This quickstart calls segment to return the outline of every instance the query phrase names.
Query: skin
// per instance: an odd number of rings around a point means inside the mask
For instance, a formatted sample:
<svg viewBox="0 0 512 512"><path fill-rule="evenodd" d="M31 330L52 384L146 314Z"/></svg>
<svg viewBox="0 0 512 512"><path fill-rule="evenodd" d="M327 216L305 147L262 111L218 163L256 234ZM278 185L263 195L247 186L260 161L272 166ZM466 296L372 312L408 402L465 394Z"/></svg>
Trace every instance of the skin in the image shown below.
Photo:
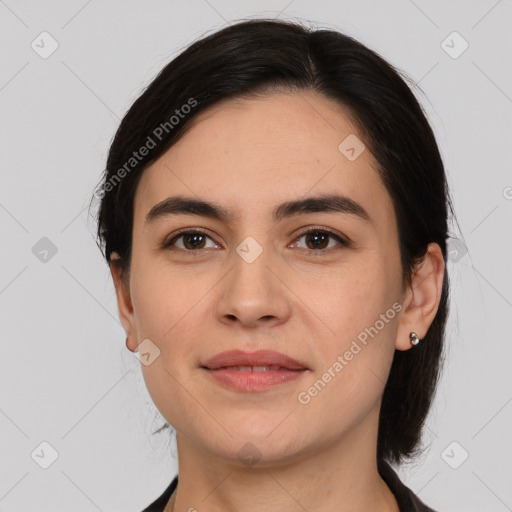
<svg viewBox="0 0 512 512"><path fill-rule="evenodd" d="M121 321L127 333L127 347L134 352L143 339L150 339L161 353L150 365L141 365L146 386L158 409L177 432L179 484L165 511L181 512L194 508L201 511L365 511L398 512L396 500L378 473L376 463L377 429L381 399L395 350L411 350L409 333L414 330L422 340L434 319L441 296L444 262L439 245L432 243L422 265L417 268L411 286L402 291L397 226L391 199L379 177L376 160L367 148L352 162L337 147L351 133L364 140L339 104L313 92L273 93L257 99L226 100L201 113L185 136L145 170L135 196L131 276L122 280L118 266L111 264ZM242 392L225 388L199 367L205 360L222 351L236 348L251 351L268 347L306 363L309 370L294 381L260 392ZM325 212L302 214L273 223L271 210L282 202L334 191L358 201L374 220L371 225L350 214ZM176 193L216 202L232 211L236 218L229 224L195 214L168 216L145 226L145 215L157 203ZM403 307L308 404L298 403L298 393L308 390L366 328L373 325L396 301ZM202 228L209 233L195 259L193 240L177 239L174 248L162 249L160 244L181 228ZM346 247L330 237L320 249L303 233L311 227L329 229L352 240L353 247ZM255 238L264 252L250 265L236 252L237 246L248 236ZM256 447L262 457L251 467L239 459L236 453L249 441ZM324 256L307 255L324 250Z"/></svg>

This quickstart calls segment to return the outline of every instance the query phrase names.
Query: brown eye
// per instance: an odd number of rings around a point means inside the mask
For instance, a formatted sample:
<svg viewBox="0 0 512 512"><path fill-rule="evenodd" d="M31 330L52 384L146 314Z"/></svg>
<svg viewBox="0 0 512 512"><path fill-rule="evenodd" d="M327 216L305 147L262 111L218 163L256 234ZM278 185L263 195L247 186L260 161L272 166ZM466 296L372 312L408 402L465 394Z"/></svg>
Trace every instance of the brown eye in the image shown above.
<svg viewBox="0 0 512 512"><path fill-rule="evenodd" d="M292 246L298 246L297 244L303 237L305 240L305 249L311 252L327 252L339 245L347 247L350 245L349 243L338 235L322 229L312 229L300 235ZM331 240L335 240L339 244L329 245Z"/></svg>
<svg viewBox="0 0 512 512"><path fill-rule="evenodd" d="M198 233L189 234L181 235L183 239L183 244L185 248L193 250L196 249L200 249L204 248L204 243L206 238L205 235Z"/></svg>
<svg viewBox="0 0 512 512"><path fill-rule="evenodd" d="M327 248L329 241L330 235L325 233L319 232L312 232L304 235L306 238L306 243L310 249L323 249Z"/></svg>
<svg viewBox="0 0 512 512"><path fill-rule="evenodd" d="M167 249L171 247L176 248L183 251L192 252L207 248L205 245L207 238L213 241L210 236L201 231L184 231L179 233L170 240L164 244L162 248ZM182 240L181 244L176 242ZM214 246L216 245L214 241Z"/></svg>

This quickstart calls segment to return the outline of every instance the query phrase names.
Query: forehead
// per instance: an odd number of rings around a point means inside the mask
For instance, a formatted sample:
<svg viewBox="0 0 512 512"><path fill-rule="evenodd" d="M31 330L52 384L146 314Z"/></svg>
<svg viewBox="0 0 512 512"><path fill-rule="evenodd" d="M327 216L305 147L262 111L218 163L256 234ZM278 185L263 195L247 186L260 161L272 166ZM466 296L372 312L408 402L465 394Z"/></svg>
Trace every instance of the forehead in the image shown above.
<svg viewBox="0 0 512 512"><path fill-rule="evenodd" d="M246 211L271 211L277 203L309 195L336 193L346 195L363 204L374 219L389 217L392 209L390 198L380 179L376 160L366 147L355 159L349 159L343 151L348 140L358 152L364 147L362 136L351 121L348 112L336 102L312 92L302 92L290 94L280 93L254 99L238 99L222 101L202 112L193 119L185 135L157 160L145 170L137 190L134 216L143 218L154 205L169 196L178 194L193 195L219 203L243 217Z"/></svg>

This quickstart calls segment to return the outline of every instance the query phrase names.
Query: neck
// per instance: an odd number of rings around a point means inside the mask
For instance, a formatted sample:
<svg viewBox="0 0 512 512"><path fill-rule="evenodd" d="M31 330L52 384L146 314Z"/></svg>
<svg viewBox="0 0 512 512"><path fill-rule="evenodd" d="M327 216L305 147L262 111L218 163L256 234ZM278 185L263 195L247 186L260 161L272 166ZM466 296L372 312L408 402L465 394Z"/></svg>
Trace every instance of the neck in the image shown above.
<svg viewBox="0 0 512 512"><path fill-rule="evenodd" d="M212 512L233 512L243 510L247 512L287 512L292 509L316 512L331 510L342 512L400 512L392 493L378 473L376 458L376 441L372 446L368 439L376 439L377 434L375 421L370 413L362 423L336 440L327 440L321 445L309 446L299 454L290 457L286 463L262 459L252 466L246 467L221 454L208 452L177 432L178 464L179 483L176 491L166 507L165 512L187 512L191 511Z"/></svg>

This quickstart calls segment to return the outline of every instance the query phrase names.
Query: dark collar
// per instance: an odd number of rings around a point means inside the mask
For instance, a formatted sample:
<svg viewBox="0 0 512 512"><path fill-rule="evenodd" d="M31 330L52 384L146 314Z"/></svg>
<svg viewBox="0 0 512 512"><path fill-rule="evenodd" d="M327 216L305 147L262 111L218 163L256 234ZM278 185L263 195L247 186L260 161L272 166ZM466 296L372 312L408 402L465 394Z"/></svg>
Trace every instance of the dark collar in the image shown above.
<svg viewBox="0 0 512 512"><path fill-rule="evenodd" d="M400 512L436 512L427 506L406 486L401 481L398 475L390 465L385 461L380 460L378 463L378 470L380 475L393 493L399 506Z"/></svg>
<svg viewBox="0 0 512 512"><path fill-rule="evenodd" d="M406 486L402 483L398 475L390 465L384 461L378 461L378 470L380 475L393 493L396 499L401 512L436 512L428 507ZM141 512L163 512L163 511L178 483L178 475L171 482L163 494Z"/></svg>

